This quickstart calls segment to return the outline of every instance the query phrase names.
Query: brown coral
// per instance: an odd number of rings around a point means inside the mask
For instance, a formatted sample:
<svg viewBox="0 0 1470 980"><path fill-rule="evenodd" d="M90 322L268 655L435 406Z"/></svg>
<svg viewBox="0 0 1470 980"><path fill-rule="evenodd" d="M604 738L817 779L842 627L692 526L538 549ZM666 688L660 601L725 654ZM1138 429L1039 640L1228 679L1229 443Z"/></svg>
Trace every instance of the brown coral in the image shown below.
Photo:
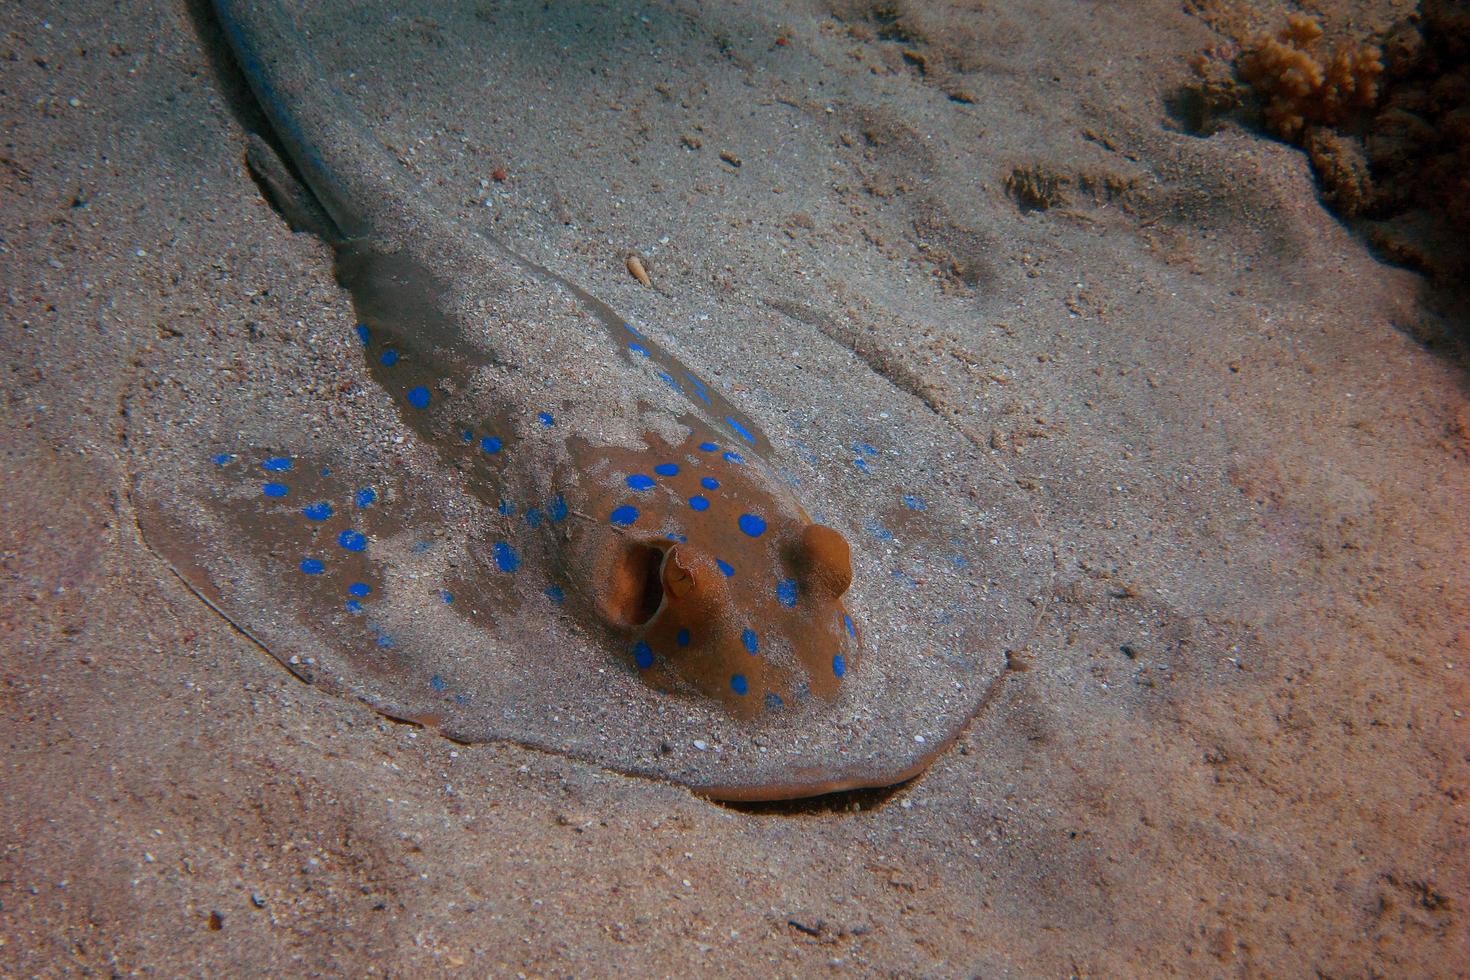
<svg viewBox="0 0 1470 980"><path fill-rule="evenodd" d="M1324 201L1363 230L1386 257L1430 271L1443 283L1463 282L1470 269L1470 249L1462 229L1470 225L1470 5L1464 0L1422 0L1419 12L1396 23L1377 38L1378 44L1346 43L1324 52L1323 29L1309 17L1295 14L1274 37L1255 40L1235 61L1234 80L1212 69L1219 61L1201 57L1195 67L1201 78L1196 94L1201 113L1195 131L1208 132L1211 117L1254 104L1266 129L1306 150L1321 187Z"/></svg>
<svg viewBox="0 0 1470 980"><path fill-rule="evenodd" d="M1243 54L1237 64L1239 75L1265 100L1264 115L1267 126L1282 138L1295 141L1301 138L1309 125L1337 125L1353 112L1373 107L1378 95L1378 79L1384 69L1379 48L1366 45L1343 45L1326 57L1321 50L1322 28L1305 15L1292 15L1276 37L1260 39Z"/></svg>
<svg viewBox="0 0 1470 980"><path fill-rule="evenodd" d="M1375 203L1375 191L1368 164L1360 142L1354 138L1346 137L1327 127L1315 126L1308 128L1303 144L1321 184L1323 199L1345 218L1357 217Z"/></svg>
<svg viewBox="0 0 1470 980"><path fill-rule="evenodd" d="M1419 20L1394 29L1402 56L1392 58L1383 109L1366 128L1364 146L1375 184L1375 199L1367 214L1366 230L1376 245L1393 258L1432 272L1443 282L1461 284L1470 281L1470 244L1463 229L1470 226L1470 6L1462 0L1422 0Z"/></svg>

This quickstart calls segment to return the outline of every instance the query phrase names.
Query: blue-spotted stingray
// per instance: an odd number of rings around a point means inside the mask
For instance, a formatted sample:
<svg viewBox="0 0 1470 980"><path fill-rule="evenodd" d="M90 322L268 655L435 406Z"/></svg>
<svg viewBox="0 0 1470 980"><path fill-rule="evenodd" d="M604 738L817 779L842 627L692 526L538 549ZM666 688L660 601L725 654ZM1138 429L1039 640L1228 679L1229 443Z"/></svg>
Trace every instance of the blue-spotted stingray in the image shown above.
<svg viewBox="0 0 1470 980"><path fill-rule="evenodd" d="M220 24L270 126L273 143L251 138L250 164L290 221L329 242L352 312L335 331L312 330L269 355L239 338L184 358L133 424L141 457L134 498L146 540L199 596L303 678L464 741L508 740L686 784L716 799L781 799L901 781L919 772L964 724L1030 622L1048 559L1013 488L945 423L834 347L831 404L859 392L861 409L815 411L810 383L770 359L761 385L793 406L773 443L757 411L730 400L702 367L676 355L677 334L629 322L578 286L438 210L329 80L287 11L274 2L215 2Z"/></svg>

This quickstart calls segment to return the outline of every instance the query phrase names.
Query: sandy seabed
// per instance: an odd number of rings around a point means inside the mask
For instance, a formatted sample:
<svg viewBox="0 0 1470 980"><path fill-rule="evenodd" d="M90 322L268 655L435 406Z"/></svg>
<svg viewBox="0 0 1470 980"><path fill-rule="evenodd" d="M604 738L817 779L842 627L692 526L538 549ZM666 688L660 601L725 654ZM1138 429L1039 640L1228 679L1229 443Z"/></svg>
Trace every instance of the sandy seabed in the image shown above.
<svg viewBox="0 0 1470 980"><path fill-rule="evenodd" d="M1232 125L1204 138L1179 131L1166 110L1193 53L1224 43L1223 23L1273 26L1282 11L1264 4L901 3L540 3L313 4L303 18L332 76L447 213L491 225L524 252L696 350L703 331L816 329L962 433L1026 493L1056 556L1037 629L952 750L906 787L788 807L721 807L675 787L504 744L461 746L302 684L198 601L141 541L128 488L155 461L128 436L136 413L166 397L181 417L209 393L163 384L173 366L244 330L282 378L351 321L323 245L288 231L241 166L246 103L201 5L78 3L4 7L0 81L4 414L0 421L0 800L0 974L722 974L1455 976L1469 971L1470 605L1470 404L1457 324L1418 274L1381 263L1320 204L1301 152ZM1330 4L1328 21L1386 24L1405 3ZM652 288L627 275L628 251L646 257Z"/></svg>

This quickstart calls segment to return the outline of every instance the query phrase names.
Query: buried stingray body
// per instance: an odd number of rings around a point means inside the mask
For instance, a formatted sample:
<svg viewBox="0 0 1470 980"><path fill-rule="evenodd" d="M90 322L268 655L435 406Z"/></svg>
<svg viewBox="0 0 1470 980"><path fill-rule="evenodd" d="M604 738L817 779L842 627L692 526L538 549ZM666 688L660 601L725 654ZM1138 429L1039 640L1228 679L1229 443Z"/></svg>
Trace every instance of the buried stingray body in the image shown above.
<svg viewBox="0 0 1470 980"><path fill-rule="evenodd" d="M799 412L805 429L774 446L759 425L654 338L576 286L441 214L408 186L408 176L328 82L288 15L277 4L216 2L219 19L291 169L253 137L250 164L291 221L330 242L358 324L341 338L388 397L351 411L258 372L231 378L180 420L162 404L133 418L130 446L147 447L133 495L145 539L203 599L302 677L467 742L509 740L586 759L621 771L671 778L719 799L777 799L897 782L919 771L956 734L1029 626L1046 556L1009 481L986 471L970 445L896 391L855 373L844 383L872 388L865 415ZM216 350L180 372L178 388L191 388L228 358ZM771 379L798 400L808 382L771 367ZM798 483L822 516L812 521L792 491ZM850 590L866 613L864 628L843 603ZM894 420L888 432L870 429L873 417Z"/></svg>
<svg viewBox="0 0 1470 980"><path fill-rule="evenodd" d="M335 245L338 279L353 296L359 338L378 381L397 401L405 421L452 464L474 468L467 487L498 509L527 508L532 541L500 541L501 566L534 554L551 572L552 585L578 615L600 621L628 660L655 686L675 691L693 689L743 718L806 696L836 697L842 676L857 663L858 639L840 599L852 579L848 545L838 532L813 523L760 457L769 442L754 423L652 340L596 299L486 237L460 229L400 187L395 163L368 135L364 124L325 83L302 38L277 5L221 1L217 6L232 47L304 188L258 138L251 143L251 163L294 224L308 228ZM584 413L528 409L536 399L524 370L505 361L506 332L486 336L473 302L456 297L456 282L502 284L517 272L572 294L594 322L576 324L580 334L600 323L608 350L594 391L600 402L595 431L569 432ZM607 432L622 433L626 444L607 443ZM608 405L607 391L631 393Z"/></svg>

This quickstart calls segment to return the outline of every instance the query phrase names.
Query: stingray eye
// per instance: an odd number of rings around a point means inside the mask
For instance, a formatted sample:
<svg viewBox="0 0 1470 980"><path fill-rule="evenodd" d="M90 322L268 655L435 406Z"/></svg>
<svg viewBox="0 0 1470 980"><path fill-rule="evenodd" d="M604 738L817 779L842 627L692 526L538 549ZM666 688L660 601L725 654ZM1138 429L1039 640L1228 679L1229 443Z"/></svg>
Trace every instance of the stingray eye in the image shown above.
<svg viewBox="0 0 1470 980"><path fill-rule="evenodd" d="M797 564L809 588L837 598L846 592L852 582L851 556L850 545L837 530L818 524L810 524L802 532L796 555Z"/></svg>
<svg viewBox="0 0 1470 980"><path fill-rule="evenodd" d="M699 580L691 563L686 563L680 548L676 546L668 551L663 563L661 576L664 590L673 598L682 599L698 590Z"/></svg>
<svg viewBox="0 0 1470 980"><path fill-rule="evenodd" d="M663 600L663 590L660 580L660 565L663 560L663 553L659 548L639 543L633 543L626 546L613 563L602 604L604 613L618 625L629 628L641 626L654 616Z"/></svg>

